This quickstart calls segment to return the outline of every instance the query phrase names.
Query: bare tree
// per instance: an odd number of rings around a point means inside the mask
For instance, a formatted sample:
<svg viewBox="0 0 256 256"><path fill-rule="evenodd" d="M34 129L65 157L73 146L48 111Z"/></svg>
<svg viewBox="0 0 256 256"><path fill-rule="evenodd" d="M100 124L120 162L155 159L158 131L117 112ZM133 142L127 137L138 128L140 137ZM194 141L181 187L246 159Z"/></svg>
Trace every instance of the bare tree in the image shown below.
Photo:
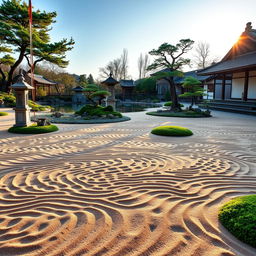
<svg viewBox="0 0 256 256"><path fill-rule="evenodd" d="M107 78L111 72L113 76L116 80L125 79L129 78L128 77L128 53L127 49L124 49L122 55L121 54L120 58L117 58L111 61L104 67L99 69L100 73L100 77L105 78Z"/></svg>
<svg viewBox="0 0 256 256"><path fill-rule="evenodd" d="M148 54L144 54L144 57L142 53L141 53L138 59L138 65L139 75L139 79L145 78L148 71L147 68L150 65L149 60L149 56Z"/></svg>
<svg viewBox="0 0 256 256"><path fill-rule="evenodd" d="M195 59L194 61L198 68L205 68L210 65L212 61L210 59L210 47L209 43L205 42L198 42L195 48L195 56L194 54Z"/></svg>
<svg viewBox="0 0 256 256"><path fill-rule="evenodd" d="M127 49L123 49L123 52L120 58L121 60L121 79L125 79L127 78L128 68L128 51Z"/></svg>

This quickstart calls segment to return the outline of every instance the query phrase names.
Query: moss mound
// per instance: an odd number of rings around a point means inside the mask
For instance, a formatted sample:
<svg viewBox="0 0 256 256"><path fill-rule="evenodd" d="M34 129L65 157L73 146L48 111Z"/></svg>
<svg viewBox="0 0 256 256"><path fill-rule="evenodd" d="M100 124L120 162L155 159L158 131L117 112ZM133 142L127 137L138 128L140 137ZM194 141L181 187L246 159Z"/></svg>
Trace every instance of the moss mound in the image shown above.
<svg viewBox="0 0 256 256"><path fill-rule="evenodd" d="M5 112L0 112L0 116L7 116L9 114Z"/></svg>
<svg viewBox="0 0 256 256"><path fill-rule="evenodd" d="M247 195L249 196L244 196L233 199L222 206L219 212L219 219L223 226L228 230L236 237L240 240L256 248L256 195Z"/></svg>
<svg viewBox="0 0 256 256"><path fill-rule="evenodd" d="M99 105L98 106L90 105L85 105L85 106L80 109L80 110L74 113L82 116L84 115L88 118L95 116L100 116L98 117L112 115L121 118L122 116L123 115L119 112L113 111L113 107L111 106L103 107Z"/></svg>
<svg viewBox="0 0 256 256"><path fill-rule="evenodd" d="M145 114L150 115L156 116L173 117L188 117L192 118L203 117L211 117L210 113L205 111L204 112L186 111L175 112L167 111L164 111L160 112L149 112Z"/></svg>
<svg viewBox="0 0 256 256"><path fill-rule="evenodd" d="M151 132L152 134L164 136L189 136L193 135L193 132L190 130L186 128L177 126L162 126L154 128Z"/></svg>
<svg viewBox="0 0 256 256"><path fill-rule="evenodd" d="M58 127L54 125L40 126L34 125L30 125L32 126L24 127L12 127L8 129L8 132L14 133L25 134L36 134L47 133L51 132L58 131Z"/></svg>

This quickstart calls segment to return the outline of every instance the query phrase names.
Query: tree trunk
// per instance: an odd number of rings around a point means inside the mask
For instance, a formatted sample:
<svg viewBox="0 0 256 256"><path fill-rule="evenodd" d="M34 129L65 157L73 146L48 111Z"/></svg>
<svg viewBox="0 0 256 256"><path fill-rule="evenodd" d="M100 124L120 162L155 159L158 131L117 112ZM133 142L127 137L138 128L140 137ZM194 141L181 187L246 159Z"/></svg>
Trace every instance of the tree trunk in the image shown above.
<svg viewBox="0 0 256 256"><path fill-rule="evenodd" d="M169 82L170 88L171 99L172 103L171 110L174 111L181 111L181 109L179 105L178 99L176 91L176 88L173 77L170 77L166 80Z"/></svg>
<svg viewBox="0 0 256 256"><path fill-rule="evenodd" d="M16 69L21 63L24 57L25 52L26 48L26 46L22 46L24 47L21 47L19 57L17 61L15 62L13 66L12 65L8 74L8 77L6 85L8 93L10 91L10 87L12 84L13 79L13 75Z"/></svg>

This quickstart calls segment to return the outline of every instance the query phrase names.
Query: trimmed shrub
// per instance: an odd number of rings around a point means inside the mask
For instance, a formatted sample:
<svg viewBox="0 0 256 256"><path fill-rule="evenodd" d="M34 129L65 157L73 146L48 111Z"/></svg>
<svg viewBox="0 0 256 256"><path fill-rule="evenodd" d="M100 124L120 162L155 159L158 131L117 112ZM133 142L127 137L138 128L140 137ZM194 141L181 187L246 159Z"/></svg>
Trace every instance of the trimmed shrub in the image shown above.
<svg viewBox="0 0 256 256"><path fill-rule="evenodd" d="M161 126L154 128L151 132L152 134L164 136L189 136L193 135L192 131L186 128L177 126Z"/></svg>
<svg viewBox="0 0 256 256"><path fill-rule="evenodd" d="M25 134L36 134L47 133L51 132L58 131L58 127L54 125L40 126L34 125L30 125L32 126L24 127L12 127L8 129L8 132L14 133Z"/></svg>
<svg viewBox="0 0 256 256"><path fill-rule="evenodd" d="M5 112L0 112L0 116L7 116L9 114Z"/></svg>
<svg viewBox="0 0 256 256"><path fill-rule="evenodd" d="M112 114L113 116L122 117L122 114L118 112L114 111L112 106L103 107L98 105L99 106L89 105L85 105L79 110L74 113L82 116L85 112L86 113L88 117L93 116L101 116L108 115Z"/></svg>
<svg viewBox="0 0 256 256"><path fill-rule="evenodd" d="M171 107L173 103L171 102L173 101L169 101L165 103L164 106L168 106L166 107L170 106ZM180 103L179 104L178 103L179 107L184 107L184 105Z"/></svg>
<svg viewBox="0 0 256 256"><path fill-rule="evenodd" d="M219 219L223 226L229 231L236 237L240 240L256 248L256 195L249 195L235 198L224 204L219 211Z"/></svg>
<svg viewBox="0 0 256 256"><path fill-rule="evenodd" d="M190 110L185 110L187 111L173 112L169 111L155 112L148 112L145 114L150 115L156 116L173 117L182 117L186 118L186 117L190 118L205 117L211 117L211 116L210 112L206 111L202 111L201 113L198 113L194 111Z"/></svg>

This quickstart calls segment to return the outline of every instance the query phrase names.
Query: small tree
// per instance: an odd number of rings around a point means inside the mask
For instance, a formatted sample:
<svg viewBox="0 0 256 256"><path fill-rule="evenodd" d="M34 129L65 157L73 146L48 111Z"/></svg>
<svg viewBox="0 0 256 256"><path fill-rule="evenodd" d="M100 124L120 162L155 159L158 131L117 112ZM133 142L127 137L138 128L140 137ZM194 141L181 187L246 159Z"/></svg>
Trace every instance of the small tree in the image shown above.
<svg viewBox="0 0 256 256"><path fill-rule="evenodd" d="M88 84L84 89L85 94L88 99L92 104L96 106L98 105L96 101L95 102L95 98L98 98L98 102L100 106L101 104L103 99L111 95L108 91L102 90L99 89L98 85L94 84Z"/></svg>
<svg viewBox="0 0 256 256"><path fill-rule="evenodd" d="M183 94L179 95L179 97L187 97L191 98L191 104L189 108L192 109L194 104L196 103L196 98L204 95L204 89L200 86L201 84L201 82L197 79L193 77L189 76L190 77L186 77L183 84L181 85L188 91Z"/></svg>
<svg viewBox="0 0 256 256"><path fill-rule="evenodd" d="M107 91L103 90L100 90L95 92L93 93L92 93L91 97L94 98L98 98L98 104L101 105L103 100L107 97L111 95L111 93Z"/></svg>
<svg viewBox="0 0 256 256"><path fill-rule="evenodd" d="M160 68L164 68L168 70L168 72L161 72L155 73L158 75L158 79L162 79L166 80L169 84L170 88L171 98L173 104L171 109L175 111L180 111L181 109L179 105L174 78L176 76L181 74L181 72L177 72L185 65L190 64L190 59L186 59L181 56L186 53L192 49L193 41L189 39L181 39L176 45L172 45L167 43L160 45L158 49L153 49L149 54L157 57L151 65L149 65L148 70L155 70Z"/></svg>

